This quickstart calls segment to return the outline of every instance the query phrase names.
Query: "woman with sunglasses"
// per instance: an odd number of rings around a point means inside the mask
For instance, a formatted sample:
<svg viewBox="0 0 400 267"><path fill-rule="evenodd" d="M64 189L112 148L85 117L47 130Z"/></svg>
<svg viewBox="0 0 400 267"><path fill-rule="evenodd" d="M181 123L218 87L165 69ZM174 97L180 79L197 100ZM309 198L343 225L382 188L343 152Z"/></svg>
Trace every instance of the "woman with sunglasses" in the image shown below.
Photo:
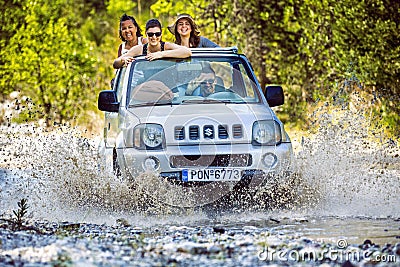
<svg viewBox="0 0 400 267"><path fill-rule="evenodd" d="M150 19L146 24L146 32L148 43L143 45L138 45L133 47L126 53L114 60L113 67L117 69L122 67L133 61L135 56L141 55L145 55L145 58L150 61L161 58L169 57L172 58L185 58L191 56L191 52L189 48L172 43L166 42L161 42L162 34L162 30L161 23L156 19Z"/></svg>
<svg viewBox="0 0 400 267"><path fill-rule="evenodd" d="M179 45L185 46L191 48L195 48L208 47L212 48L219 47L217 44L206 38L200 35L200 31L197 25L193 19L189 14L180 14L177 18L174 24L170 26L168 26L168 30L175 36L175 43Z"/></svg>

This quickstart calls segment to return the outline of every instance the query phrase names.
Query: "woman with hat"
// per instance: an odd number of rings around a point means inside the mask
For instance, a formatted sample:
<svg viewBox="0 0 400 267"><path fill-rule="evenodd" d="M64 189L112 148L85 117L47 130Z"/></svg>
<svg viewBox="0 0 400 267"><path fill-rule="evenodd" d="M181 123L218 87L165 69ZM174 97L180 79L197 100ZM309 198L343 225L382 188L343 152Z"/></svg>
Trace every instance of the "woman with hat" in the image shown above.
<svg viewBox="0 0 400 267"><path fill-rule="evenodd" d="M175 36L175 43L179 45L185 46L190 48L194 48L209 47L213 48L215 47L219 47L217 44L206 38L200 35L200 31L197 26L192 17L188 14L182 14L177 17L177 19L174 24L170 26L168 26L168 30Z"/></svg>
<svg viewBox="0 0 400 267"><path fill-rule="evenodd" d="M145 55L146 59L151 61L156 59L168 57L175 58L186 58L191 56L191 51L186 47L172 43L168 42L161 41L162 35L162 30L161 23L156 19L149 19L146 24L146 32L148 43L143 45L137 45L131 48L127 53L122 55L114 60L113 67L117 69L122 67L133 61L135 56Z"/></svg>

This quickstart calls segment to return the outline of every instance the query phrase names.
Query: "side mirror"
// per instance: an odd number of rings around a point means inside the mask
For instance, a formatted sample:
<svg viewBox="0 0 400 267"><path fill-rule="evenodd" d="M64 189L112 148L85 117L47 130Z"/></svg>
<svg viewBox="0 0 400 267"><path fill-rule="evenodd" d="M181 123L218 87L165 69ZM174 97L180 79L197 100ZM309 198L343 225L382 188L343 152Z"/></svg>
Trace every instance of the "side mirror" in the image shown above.
<svg viewBox="0 0 400 267"><path fill-rule="evenodd" d="M114 112L118 112L119 108L119 101L118 103L116 92L112 90L106 90L100 92L98 100L98 109L102 111Z"/></svg>
<svg viewBox="0 0 400 267"><path fill-rule="evenodd" d="M270 107L272 107L279 106L284 104L284 96L282 87L278 85L269 85L271 86L266 86L265 95L267 101Z"/></svg>

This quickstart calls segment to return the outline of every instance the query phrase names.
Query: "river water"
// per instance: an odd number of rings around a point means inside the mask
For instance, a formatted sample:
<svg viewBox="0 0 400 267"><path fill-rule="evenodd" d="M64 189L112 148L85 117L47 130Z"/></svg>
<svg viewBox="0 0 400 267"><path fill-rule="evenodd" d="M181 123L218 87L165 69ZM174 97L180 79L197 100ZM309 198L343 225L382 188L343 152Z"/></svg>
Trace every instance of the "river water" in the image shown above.
<svg viewBox="0 0 400 267"><path fill-rule="evenodd" d="M400 149L397 141L384 137L383 133L373 129L367 119L356 114L337 113L324 113L319 115L320 126L317 131L306 135L291 133L295 151L295 181L284 185L276 196L278 205L265 210L263 204L255 208L254 203L241 205L240 209L214 214L200 208L179 209L162 203L151 207L143 205L150 194L166 194L166 190L142 191L132 192L126 182L117 177L102 170L97 155L97 145L100 140L97 135L91 135L69 127L59 127L50 131L34 125L9 125L0 127L0 218L12 218L12 211L17 209L17 202L24 198L28 199L29 209L28 219L33 222L76 223L112 227L122 225L138 228L147 237L166 236L171 232L188 235L195 231L197 236L210 230L208 241L215 245L221 241L211 238L217 234L235 236L239 233L256 247L245 252L254 258L238 260L237 265L261 265L266 263L259 249L275 242L270 237L280 240L274 248L281 248L282 242L309 240L313 243L338 245L340 241L357 248L370 242L382 248L388 245L400 244ZM1 255L12 254L12 250L27 246L17 242L6 244L4 240L0 245L0 265ZM163 248L171 253L186 252L193 256L198 252L186 243L179 247L171 250L169 244L163 243ZM213 265L209 252L200 265ZM177 190L170 195L170 202L177 198L182 199ZM154 185L154 179L149 179L146 189ZM77 260L75 265L85 266L85 261ZM104 266L124 266L114 262ZM399 262L400 248L399 253L393 266ZM225 266L237 264L227 261ZM100 265L95 259L90 264ZM46 261L39 257L36 263ZM152 265L149 257L146 262ZM236 246L243 246L239 241ZM338 264L334 261L327 264Z"/></svg>

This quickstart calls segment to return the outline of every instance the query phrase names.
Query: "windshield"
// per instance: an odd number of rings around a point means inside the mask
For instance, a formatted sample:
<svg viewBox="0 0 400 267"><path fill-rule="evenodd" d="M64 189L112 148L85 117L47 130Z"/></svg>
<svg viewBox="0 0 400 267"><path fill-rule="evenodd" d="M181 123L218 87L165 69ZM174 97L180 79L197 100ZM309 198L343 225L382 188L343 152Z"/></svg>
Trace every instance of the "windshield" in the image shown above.
<svg viewBox="0 0 400 267"><path fill-rule="evenodd" d="M237 59L217 57L219 58L193 58L186 60L159 60L153 61L139 60L134 62L130 74L128 98L129 106L185 104L202 103L231 103L235 104L252 103L256 103L260 102L257 86L250 78L249 70Z"/></svg>

